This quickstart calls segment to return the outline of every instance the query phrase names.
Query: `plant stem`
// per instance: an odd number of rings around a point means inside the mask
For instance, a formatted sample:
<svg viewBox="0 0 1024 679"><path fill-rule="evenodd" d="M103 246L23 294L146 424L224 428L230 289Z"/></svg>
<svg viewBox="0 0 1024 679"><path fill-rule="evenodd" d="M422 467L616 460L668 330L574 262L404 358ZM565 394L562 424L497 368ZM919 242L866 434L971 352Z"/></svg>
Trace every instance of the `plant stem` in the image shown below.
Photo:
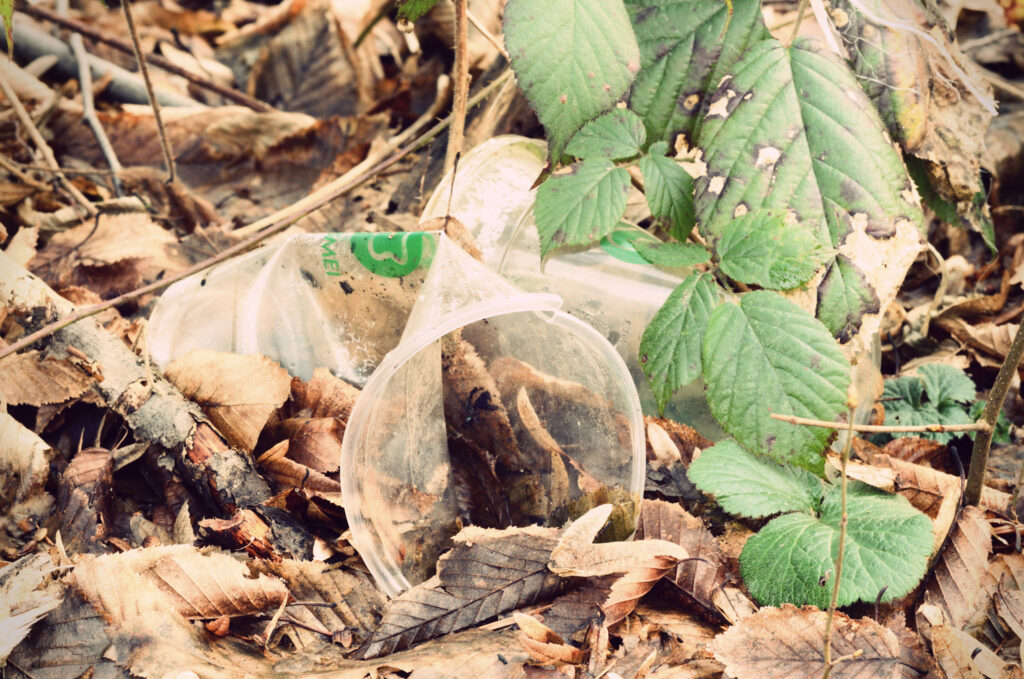
<svg viewBox="0 0 1024 679"><path fill-rule="evenodd" d="M456 158L462 152L469 85L467 0L454 0L455 8L455 59L453 69L454 95L453 94L452 123L449 132L449 140L444 169L446 173L452 170Z"/></svg>
<svg viewBox="0 0 1024 679"><path fill-rule="evenodd" d="M138 36L130 9L131 0L122 0L121 4L131 38L136 60L143 78L157 128L159 138L163 152L168 173L168 183L176 182L177 176L176 167L165 128L163 124L159 105L156 98L146 61L142 52Z"/></svg>
<svg viewBox="0 0 1024 679"><path fill-rule="evenodd" d="M837 553L834 568L834 581L824 635L824 668L822 679L829 679L830 674L833 663L831 657L831 646L832 634L840 586L848 520L847 509L847 465L852 447L853 431L853 407L848 409L848 419L846 443L843 449L840 468L841 512Z"/></svg>
<svg viewBox="0 0 1024 679"><path fill-rule="evenodd" d="M977 505L981 497L991 444L992 434L1011 382L1024 354L1024 323L1020 323L989 395L981 420L988 425L988 430L981 430L975 438L964 497L966 505Z"/></svg>
<svg viewBox="0 0 1024 679"><path fill-rule="evenodd" d="M889 425L848 425L847 423L826 421L774 413L769 415L773 419L793 424L819 427L829 429L849 429L856 431L875 433L931 433L954 432L967 432L974 431L978 432L991 431L992 426L984 419L974 423L964 424Z"/></svg>
<svg viewBox="0 0 1024 679"><path fill-rule="evenodd" d="M808 5L808 0L801 0L797 11L797 15L789 42L790 46L794 42L798 35L801 24Z"/></svg>

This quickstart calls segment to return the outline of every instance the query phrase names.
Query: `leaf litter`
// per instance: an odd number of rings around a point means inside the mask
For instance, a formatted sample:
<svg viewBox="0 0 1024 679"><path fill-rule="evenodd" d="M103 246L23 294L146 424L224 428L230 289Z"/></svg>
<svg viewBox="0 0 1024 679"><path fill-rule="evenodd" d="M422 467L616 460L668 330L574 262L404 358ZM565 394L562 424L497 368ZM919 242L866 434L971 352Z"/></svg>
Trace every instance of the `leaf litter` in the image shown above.
<svg viewBox="0 0 1024 679"><path fill-rule="evenodd" d="M319 368L310 381L292 378L266 358L222 355L176 366L170 384L134 358L98 361L94 344L42 344L0 361L0 476L4 490L0 547L7 671L39 677L163 675L171 668L192 668L202 676L274 676L280 672L332 677L405 676L747 677L821 676L824 613L811 607L759 608L747 595L735 561L750 527L730 522L688 480L687 469L713 443L676 421L647 419L647 494L641 503L601 486L546 425L547 413L564 402L600 411L593 392L513 359L489 362L479 356L487 341L469 331L445 348L448 443L464 475L458 480L461 526L437 562L436 576L390 601L376 588L352 543L339 490L338 450L359 389ZM417 28L421 52L387 15L373 24L379 1L342 9L325 2L288 3L273 7L242 2L221 13L137 5L145 45L183 63L203 63L207 77L244 83L247 94L280 110L252 110L155 70L158 90L205 106L166 109L168 133L183 172L180 182L165 184L152 109L138 102L105 101L100 110L131 199L117 199L98 146L81 123L82 99L47 74L18 88L29 105L57 102L40 123L75 185L102 208L94 222L82 218L16 136L0 138L0 152L15 163L0 187L0 245L7 256L76 305L94 304L176 272L240 240L234 227L269 215L348 171L433 105L437 75L447 70L444 18ZM896 6L862 1L838 5L854 20L837 28L862 62L861 81L892 79L873 92L890 132L906 151L922 157L936 201L920 186L935 254L917 257L895 299L850 296L835 326L859 314L879 314L883 373L904 377L917 359L943 360L965 369L983 398L1024 312L1024 240L1020 236L1019 147L1013 150L1019 116L1008 99L993 125L988 150L997 173L988 186L978 184L987 119L971 56L1019 79L1020 66L999 30L1013 13L979 3L993 25L980 31L968 12L953 12L949 30L917 32L876 19ZM881 448L860 440L862 481L899 493L932 519L935 559L921 587L872 615L869 605L837 614L833 676L1020 676L1023 570L1015 489L1024 407L1017 386L1005 403L1015 438L993 450L994 478L978 509L960 508L962 439L934 443L900 437ZM429 151L295 223L296 231L414 228L423 192L441 172ZM675 143L673 125L701 135L699 116L716 102L690 98L647 68L674 55L652 43L656 11L637 26L642 83L624 96L649 114L648 140ZM717 84L746 50L708 60L709 36L730 33L743 48L764 38L754 3L739 3L729 23L718 6L694 29L698 48L685 68ZM0 346L14 342L60 310L0 298ZM151 296L119 304L99 317L112 343L137 345ZM541 132L517 99L508 95L475 125L487 137L510 131ZM516 506L503 500L519 466L559 469L549 492L527 491ZM860 290L856 270L883 275L846 253L824 275L845 293ZM75 15L82 22L123 36L118 14L92 4ZM153 425L137 407L148 389L168 398ZM895 87L911 73L942 73L930 91ZM501 59L475 32L471 48L481 69ZM491 31L499 31L499 3L482 3ZM991 192L991 215L970 202L981 189ZM33 19L18 13L15 44L32 29ZM549 527L514 526L539 513L550 516ZM123 58L91 38L88 48L110 60ZM953 220L986 234L981 241L949 226ZM542 116L567 142L555 109ZM921 50L890 47L899 40L931 45ZM685 109L664 108L666 95ZM990 260L985 239L1000 249Z"/></svg>

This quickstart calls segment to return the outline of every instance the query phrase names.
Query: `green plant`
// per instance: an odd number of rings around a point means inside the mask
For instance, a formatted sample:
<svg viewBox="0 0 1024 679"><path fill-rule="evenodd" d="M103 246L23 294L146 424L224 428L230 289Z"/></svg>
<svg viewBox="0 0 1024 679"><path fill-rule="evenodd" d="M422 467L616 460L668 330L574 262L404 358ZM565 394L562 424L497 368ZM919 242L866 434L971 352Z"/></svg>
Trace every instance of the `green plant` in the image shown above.
<svg viewBox="0 0 1024 679"><path fill-rule="evenodd" d="M756 0L739 0L728 6L720 0L511 0L505 9L504 36L517 81L547 131L550 165L539 187L534 210L544 259L560 249L586 247L607 235L624 218L630 186L641 182L651 222L670 242L639 245L640 255L659 265L697 267L668 298L643 335L639 359L662 409L678 388L703 377L711 411L734 440L705 451L696 473L727 510L749 517L785 512L753 538L741 561L748 586L763 601L829 604L828 580L843 511L836 488L821 481L830 431L775 421L774 412L834 422L846 410L851 367L838 342L854 337L866 315L878 313L883 295L872 266L877 249L907 243L911 252L920 241L924 220L911 179L878 114L850 66L814 42L799 39L788 46L769 35ZM931 542L927 518L896 497L855 485L850 492L850 552L863 559L843 572L838 603L874 599L885 586L888 599L910 590L923 574ZM777 504L732 502L716 471L736 473L747 484L776 466L795 483L793 495ZM889 569L884 547L873 543L865 522L888 517L909 533L896 543L900 574ZM788 540L788 563L771 561L777 545ZM813 314L789 297L814 295ZM889 295L900 281L887 281Z"/></svg>
<svg viewBox="0 0 1024 679"><path fill-rule="evenodd" d="M729 439L705 450L689 469L689 478L703 491L714 495L721 506L729 513L749 518L774 517L757 534L748 539L740 555L740 569L749 590L762 604L777 606L787 602L828 608L832 591L841 520L840 487L794 466L775 463L752 455ZM850 482L847 503L848 522L845 553L837 604L842 607L859 601L892 600L911 592L926 571L933 540L930 520L902 498L861 483Z"/></svg>
<svg viewBox="0 0 1024 679"><path fill-rule="evenodd" d="M882 396L885 406L885 425L965 424L975 421L964 408L975 400L976 392L974 384L963 371L953 366L932 363L921 366L918 370L919 376L910 376L886 379ZM947 443L957 435L947 432L929 432L920 434L921 437ZM876 436L876 442L883 443L893 438L887 434L881 434Z"/></svg>

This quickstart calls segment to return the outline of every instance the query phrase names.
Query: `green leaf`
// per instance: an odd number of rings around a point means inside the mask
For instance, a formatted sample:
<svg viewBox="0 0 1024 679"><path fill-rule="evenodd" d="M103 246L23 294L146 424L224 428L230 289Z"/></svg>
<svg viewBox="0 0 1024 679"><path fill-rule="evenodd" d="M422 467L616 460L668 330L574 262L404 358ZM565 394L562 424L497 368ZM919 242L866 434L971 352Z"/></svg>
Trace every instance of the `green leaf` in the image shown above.
<svg viewBox="0 0 1024 679"><path fill-rule="evenodd" d="M658 142L650 148L650 155L642 156L638 162L644 181L645 195L652 214L656 218L666 220L673 236L680 240L684 240L693 228L695 221L693 199L693 179L674 159L664 156L668 148L664 142Z"/></svg>
<svg viewBox="0 0 1024 679"><path fill-rule="evenodd" d="M613 160L630 158L639 154L646 136L642 121L632 111L616 108L588 123L574 136L566 148L566 153L583 159L598 158Z"/></svg>
<svg viewBox="0 0 1024 679"><path fill-rule="evenodd" d="M728 5L720 0L627 0L627 9L633 22L640 48L641 68L630 92L630 107L644 119L650 141L661 140L673 143L677 134L684 133L692 143L696 127L701 123L699 113L707 91L715 86L720 78L730 70L748 46L770 36L762 18L759 0L733 0L731 16Z"/></svg>
<svg viewBox="0 0 1024 679"><path fill-rule="evenodd" d="M876 292L869 283L863 272L846 255L838 255L829 266L817 290L818 302L816 315L840 342L847 342L859 328L859 321L865 314L876 313L880 310L880 303Z"/></svg>
<svg viewBox="0 0 1024 679"><path fill-rule="evenodd" d="M847 503L848 523L838 605L845 606L858 601L874 601L881 594L881 601L890 601L909 593L924 575L932 546L931 521L901 497L888 494L858 482L849 482ZM834 561L838 554L840 511L840 489L832 485L825 494L820 519L803 514L789 514L774 519L747 541L740 556L741 573L748 590L762 605L814 605L824 609L829 605L835 573Z"/></svg>
<svg viewBox="0 0 1024 679"><path fill-rule="evenodd" d="M548 178L538 189L534 210L541 246L542 257L546 257L551 251L561 246L581 246L590 244L606 235L617 225L625 210L630 183L628 171L624 168L617 168L608 160L586 160L572 165Z"/></svg>
<svg viewBox="0 0 1024 679"><path fill-rule="evenodd" d="M696 380L701 374L701 359L703 340L709 316L718 302L718 292L711 274L694 273L687 277L670 295L649 323L642 336L640 346L640 364L650 382L661 412L677 389Z"/></svg>
<svg viewBox="0 0 1024 679"><path fill-rule="evenodd" d="M398 7L398 16L409 21L414 22L431 10L438 0L401 0Z"/></svg>
<svg viewBox="0 0 1024 679"><path fill-rule="evenodd" d="M919 366L918 372L923 382L924 390L930 402L939 405L946 402L970 403L976 398L976 388L971 379L960 369L952 366L936 363L929 363Z"/></svg>
<svg viewBox="0 0 1024 679"><path fill-rule="evenodd" d="M689 467L686 475L703 492L713 495L720 506L731 514L748 518L759 518L781 513L795 511L814 515L819 510L823 494L823 482L808 471L789 465L782 465L747 452L734 441L726 439L705 450Z"/></svg>
<svg viewBox="0 0 1024 679"><path fill-rule="evenodd" d="M815 237L799 224L787 220L785 210L771 209L744 214L733 220L725 229L717 245L721 271L735 280L775 290L786 290L799 286L811 278L819 267L834 254L822 247Z"/></svg>
<svg viewBox="0 0 1024 679"><path fill-rule="evenodd" d="M883 399L890 404L885 407L887 411L899 406L901 402L913 409L919 409L922 403L923 389L923 381L917 377L909 376L904 377L885 379L883 389Z"/></svg>
<svg viewBox="0 0 1024 679"><path fill-rule="evenodd" d="M706 249L694 243L664 242L644 241L638 240L633 242L636 251L647 261L655 265L670 268L688 267L710 261L710 255Z"/></svg>
<svg viewBox="0 0 1024 679"><path fill-rule="evenodd" d="M639 49L622 0L514 0L505 7L503 30L512 66L520 86L547 133L550 158L559 160L569 140L584 123L611 109L627 91L639 68Z"/></svg>
<svg viewBox="0 0 1024 679"><path fill-rule="evenodd" d="M788 48L772 38L753 45L735 66L732 77L724 77L707 105L696 143L705 150L706 175L695 180L695 203L699 230L712 244L719 240L736 216L770 208L786 209L825 248L833 248L848 256L878 243L880 248L898 233L923 229L923 216L898 152L893 148L878 114L845 63L801 38ZM857 327L865 311L860 283L850 279L856 288L849 292L830 291L830 325L835 326L840 318ZM847 283L846 276L833 278L833 284ZM844 300L851 306L841 309Z"/></svg>
<svg viewBox="0 0 1024 679"><path fill-rule="evenodd" d="M849 382L849 363L826 328L806 312L775 292L756 291L744 295L739 304L723 304L713 311L709 320L703 347L703 373L708 389L707 396L710 409L726 431L752 452L803 467L820 475L824 465L821 453L831 433L821 428L797 426L769 418L772 412L832 421L844 410Z"/></svg>

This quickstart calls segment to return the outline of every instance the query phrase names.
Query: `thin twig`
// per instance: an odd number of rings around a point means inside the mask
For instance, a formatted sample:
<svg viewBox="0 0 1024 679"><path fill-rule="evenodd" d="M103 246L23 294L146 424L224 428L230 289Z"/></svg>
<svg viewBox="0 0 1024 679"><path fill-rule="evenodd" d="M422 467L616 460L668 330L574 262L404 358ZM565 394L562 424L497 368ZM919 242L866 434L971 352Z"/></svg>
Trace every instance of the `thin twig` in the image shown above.
<svg viewBox="0 0 1024 679"><path fill-rule="evenodd" d="M236 103L259 112L271 112L276 110L271 106L234 89L219 84L179 66L156 54L145 55L146 62L165 71L182 77L198 87L208 90ZM126 54L135 55L132 46L116 38L96 30L78 21L60 16L41 6L19 3L19 10L30 16L48 21L95 41L109 46Z"/></svg>
<svg viewBox="0 0 1024 679"><path fill-rule="evenodd" d="M503 57L508 61L509 56L502 43L488 29L479 18L474 15L467 7L467 17L469 21L484 37L491 45L495 47L499 53Z"/></svg>
<svg viewBox="0 0 1024 679"><path fill-rule="evenodd" d="M318 190L305 199L258 222L261 228L248 238L181 272L98 304L79 309L65 317L57 320L9 345L0 349L0 360L23 349L71 324L133 299L159 290L248 250L263 240L285 229L299 219L311 213L389 168L411 153L425 145L450 124L452 116L448 116L421 135L406 147L379 163L354 175L350 172ZM469 104L474 105L503 84L512 76L511 68L506 71L478 93Z"/></svg>
<svg viewBox="0 0 1024 679"><path fill-rule="evenodd" d="M0 153L0 167L6 170L16 177L22 182L39 190L49 190L50 186L30 176L23 171L25 169L36 169L34 168L21 166L15 161L6 157L6 156ZM43 168L48 172L53 172L52 168Z"/></svg>
<svg viewBox="0 0 1024 679"><path fill-rule="evenodd" d="M165 163L168 173L168 183L174 183L177 178L176 167L161 115L159 103L157 101L146 61L142 52L137 33L130 8L131 0L122 0L121 4L131 38L136 60L143 78L151 107L153 111L159 138L165 159Z"/></svg>
<svg viewBox="0 0 1024 679"><path fill-rule="evenodd" d="M830 674L833 664L831 657L831 650L832 634L837 606L840 587L848 520L847 507L847 465L852 447L854 410L850 407L847 414L848 423L846 441L843 449L840 468L841 514L836 558L834 565L834 580L824 635L824 668L822 679L829 679Z"/></svg>
<svg viewBox="0 0 1024 679"><path fill-rule="evenodd" d="M805 14L808 4L808 0L800 0L800 3L798 7L797 14L789 42L791 46L798 36L799 30Z"/></svg>
<svg viewBox="0 0 1024 679"><path fill-rule="evenodd" d="M1016 99L1024 101L1024 89L991 70L976 64L976 66L986 81L996 89L1011 95Z"/></svg>
<svg viewBox="0 0 1024 679"><path fill-rule="evenodd" d="M69 42L78 64L78 75L83 108L82 116L88 123L104 158L113 173L112 179L116 195L121 198L124 194L123 184L118 174L123 169L106 133L97 116L94 103L92 74L82 36L74 32L70 37ZM56 6L58 13L64 14L68 13L69 0L59 0Z"/></svg>
<svg viewBox="0 0 1024 679"><path fill-rule="evenodd" d="M445 173L451 171L457 156L461 155L463 143L469 84L467 0L454 0L455 8L455 57L453 69L454 90L452 112L452 119L444 168Z"/></svg>
<svg viewBox="0 0 1024 679"><path fill-rule="evenodd" d="M928 433L984 431L990 431L990 425L984 421L980 421L969 424L937 424L915 425L879 425L855 424L851 428L855 431L875 433ZM838 430L849 428L846 423L826 421L781 414L771 413L770 418L793 424L812 426Z"/></svg>
<svg viewBox="0 0 1024 679"><path fill-rule="evenodd" d="M981 416L981 422L988 424L988 429L979 433L975 439L964 497L966 505L977 505L981 499L993 431L1011 382L1024 354L1024 323L1020 323L1016 332L1003 363L998 373Z"/></svg>
<svg viewBox="0 0 1024 679"><path fill-rule="evenodd" d="M74 200L84 208L89 217L97 215L97 210L91 203L70 181L62 172L53 152L43 137L6 77L0 72L0 89L14 110L19 120L42 155L45 161L55 172L58 179Z"/></svg>

